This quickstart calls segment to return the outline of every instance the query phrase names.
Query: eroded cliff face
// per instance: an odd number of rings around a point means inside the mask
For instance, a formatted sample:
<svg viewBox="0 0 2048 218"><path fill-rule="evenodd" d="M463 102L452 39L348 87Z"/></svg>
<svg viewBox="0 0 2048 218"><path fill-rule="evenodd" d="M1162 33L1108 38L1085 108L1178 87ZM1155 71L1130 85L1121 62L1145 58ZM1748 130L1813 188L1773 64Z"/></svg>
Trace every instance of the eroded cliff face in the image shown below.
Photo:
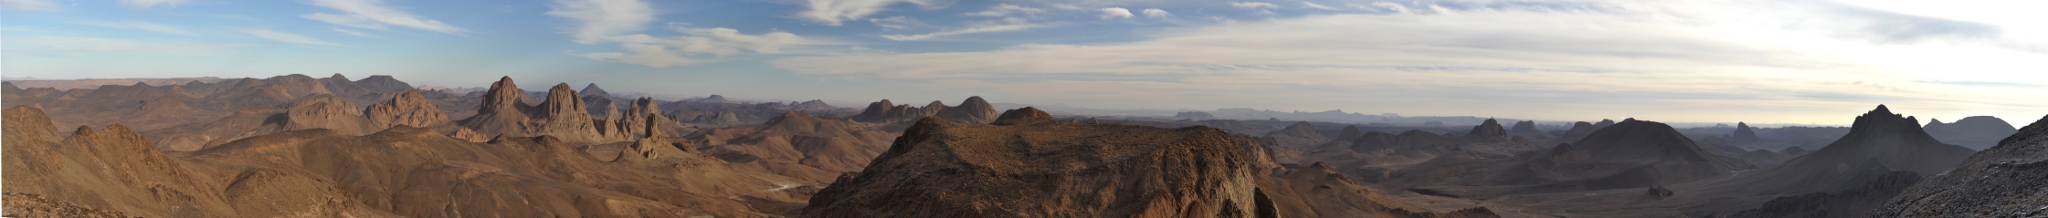
<svg viewBox="0 0 2048 218"><path fill-rule="evenodd" d="M1205 127L1172 129L1119 125L1082 125L1055 121L1045 112L1029 107L1006 112L988 126L931 118L920 120L860 174L843 176L815 196L803 211L804 217L976 217L999 216L1046 217L1255 217L1262 207L1257 199L1257 174L1242 148L1224 131Z"/></svg>
<svg viewBox="0 0 2048 218"><path fill-rule="evenodd" d="M1931 217L1966 214L2025 217L2048 216L2048 212L2040 208L2048 203L2048 188L2048 168L2048 117L2043 117L2002 140L1998 145L1972 155L1960 165L1947 173L1930 177L1892 198L1872 214L1876 217Z"/></svg>

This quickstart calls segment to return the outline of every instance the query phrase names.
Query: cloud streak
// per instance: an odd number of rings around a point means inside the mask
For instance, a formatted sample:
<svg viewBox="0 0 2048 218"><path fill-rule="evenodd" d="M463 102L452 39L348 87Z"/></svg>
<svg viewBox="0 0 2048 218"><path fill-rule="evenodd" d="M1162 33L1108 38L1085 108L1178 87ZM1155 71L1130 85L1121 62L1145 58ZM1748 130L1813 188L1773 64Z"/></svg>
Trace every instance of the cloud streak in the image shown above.
<svg viewBox="0 0 2048 218"><path fill-rule="evenodd" d="M136 21L129 21L127 22L83 22L79 24L112 28L139 30L177 35L194 36L196 34L179 27L153 23Z"/></svg>
<svg viewBox="0 0 2048 218"><path fill-rule="evenodd" d="M380 0L312 0L306 3L339 11L342 14L314 13L300 16L305 18L337 25L359 28L383 30L388 25L457 35L461 35L468 30L416 15L395 8L386 4Z"/></svg>
<svg viewBox="0 0 2048 218"><path fill-rule="evenodd" d="M569 33L575 38L575 42L583 44L594 44L601 41L606 37L643 31L646 24L655 21L655 13L647 3L637 0L558 0L548 6L552 9L544 14L577 21L578 25Z"/></svg>
<svg viewBox="0 0 2048 218"><path fill-rule="evenodd" d="M242 32L260 38L274 41L298 44L333 46L346 46L338 43L329 42L301 35L274 31L266 29L243 29Z"/></svg>
<svg viewBox="0 0 2048 218"><path fill-rule="evenodd" d="M883 35L882 38L898 41L918 41L941 37L970 34L999 32L1020 31L1034 28L1045 27L1041 24L1021 23L1013 23L1001 24L988 23L984 24L974 25L966 28L941 31L923 34L905 35Z"/></svg>
<svg viewBox="0 0 2048 218"><path fill-rule="evenodd" d="M807 10L797 13L797 17L815 22L832 26L840 26L845 20L857 20L882 11L885 7L901 3L909 3L929 8L940 8L944 7L936 0L807 0L803 3Z"/></svg>

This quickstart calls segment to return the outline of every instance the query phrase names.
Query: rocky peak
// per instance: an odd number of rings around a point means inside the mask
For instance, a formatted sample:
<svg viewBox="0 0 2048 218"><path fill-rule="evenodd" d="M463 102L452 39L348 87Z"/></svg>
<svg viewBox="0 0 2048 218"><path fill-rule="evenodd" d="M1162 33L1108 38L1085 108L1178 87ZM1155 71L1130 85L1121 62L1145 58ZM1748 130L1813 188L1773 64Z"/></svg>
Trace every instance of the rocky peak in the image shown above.
<svg viewBox="0 0 2048 218"><path fill-rule="evenodd" d="M939 110L937 115L942 118L968 123L985 124L989 123L995 120L998 116L997 112L991 104L978 96L972 96L964 101L957 107L946 108Z"/></svg>
<svg viewBox="0 0 2048 218"><path fill-rule="evenodd" d="M1490 138L1502 138L1504 139L1508 137L1507 130L1494 119L1487 119L1480 125L1473 127L1473 129L1469 131L1468 135L1477 137Z"/></svg>
<svg viewBox="0 0 2048 218"><path fill-rule="evenodd" d="M1747 126L1745 122L1738 122L1736 129L1732 134L1734 143L1745 145L1754 145L1763 143L1751 127Z"/></svg>
<svg viewBox="0 0 2048 218"><path fill-rule="evenodd" d="M1610 119L1602 119L1602 120L1598 122L1593 124L1595 128L1595 129L1602 128L1615 124L1615 121L1614 121Z"/></svg>
<svg viewBox="0 0 2048 218"><path fill-rule="evenodd" d="M540 114L547 118L555 118L570 119L581 118L585 120L590 119L586 106L583 101L571 87L564 82L550 88L546 101L542 102L539 108L542 110Z"/></svg>
<svg viewBox="0 0 2048 218"><path fill-rule="evenodd" d="M1025 108L1014 109L1006 111L998 118L993 121L993 125L1007 126L1026 125L1030 125L1042 123L1048 123L1056 120L1052 116L1045 112L1032 107L1023 107Z"/></svg>
<svg viewBox="0 0 2048 218"><path fill-rule="evenodd" d="M283 130L299 130L320 128L331 129L350 135L362 135L368 133L366 122L361 111L357 110L354 104L330 94L316 94L295 100L287 110L287 118L283 124Z"/></svg>
<svg viewBox="0 0 2048 218"><path fill-rule="evenodd" d="M1550 138L1554 136L1537 128L1535 122L1524 120L1516 123L1509 132L1511 135L1529 138Z"/></svg>
<svg viewBox="0 0 2048 218"><path fill-rule="evenodd" d="M364 109L363 113L374 128L388 128L401 125L416 127L429 127L449 123L448 115L427 99L417 90L408 90L394 96L391 100L374 104Z"/></svg>
<svg viewBox="0 0 2048 218"><path fill-rule="evenodd" d="M522 114L526 107L530 107L523 101L526 99L524 91L520 90L509 76L506 76L491 85L484 95L482 101L479 113L507 113Z"/></svg>
<svg viewBox="0 0 2048 218"><path fill-rule="evenodd" d="M1879 105L1878 107L1864 114L1857 117L1852 125L1850 136L1862 134L1893 135L1917 138L1924 137L1930 140L1933 139L1922 128L1915 117L1901 115L1892 113L1885 105Z"/></svg>
<svg viewBox="0 0 2048 218"><path fill-rule="evenodd" d="M611 96L611 94L607 92L594 83L590 83L580 91L581 94L587 96Z"/></svg>

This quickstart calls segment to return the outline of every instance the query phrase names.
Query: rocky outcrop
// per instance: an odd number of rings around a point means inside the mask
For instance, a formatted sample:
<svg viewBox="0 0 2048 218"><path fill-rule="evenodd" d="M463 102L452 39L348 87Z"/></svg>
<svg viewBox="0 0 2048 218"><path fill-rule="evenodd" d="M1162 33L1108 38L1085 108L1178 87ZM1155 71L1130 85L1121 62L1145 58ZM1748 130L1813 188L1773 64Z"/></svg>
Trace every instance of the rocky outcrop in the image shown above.
<svg viewBox="0 0 2048 218"><path fill-rule="evenodd" d="M994 121L999 115L995 109L990 103L978 96L972 96L962 102L959 106L942 109L937 112L934 116L959 122L979 124L986 124Z"/></svg>
<svg viewBox="0 0 2048 218"><path fill-rule="evenodd" d="M1737 146L1759 146L1764 145L1764 141L1760 138L1750 126L1746 125L1746 122L1738 122L1736 129L1731 135L1730 142Z"/></svg>
<svg viewBox="0 0 2048 218"><path fill-rule="evenodd" d="M501 135L518 136L525 135L531 128L530 123L532 119L528 114L532 107L524 102L526 98L524 91L520 90L509 75L492 84L482 97L482 102L476 114L459 122L462 126L486 135Z"/></svg>
<svg viewBox="0 0 2048 218"><path fill-rule="evenodd" d="M1180 119L1197 121L1206 120L1216 119L1216 117L1208 112L1196 111L1187 111L1185 112L1179 112L1175 115L1174 119Z"/></svg>
<svg viewBox="0 0 2048 218"><path fill-rule="evenodd" d="M541 129L534 133L559 137L566 141L577 142L608 142L617 140L606 136L596 130L595 121L589 113L587 106L571 87L564 82L551 88L547 100L540 104L535 118L542 123L538 125Z"/></svg>
<svg viewBox="0 0 2048 218"><path fill-rule="evenodd" d="M602 143L627 140L624 134L606 134L597 128L598 123L605 121L594 119L589 113L588 107L579 95L564 82L550 88L547 98L537 106L527 106L524 102L525 97L509 77L503 77L487 91L477 114L460 122L461 126L471 129L484 135L520 137L546 135L554 136L562 140L574 143Z"/></svg>
<svg viewBox="0 0 2048 218"><path fill-rule="evenodd" d="M2048 116L2045 116L2000 141L1998 145L1976 153L1951 171L1930 177L1890 199L1873 213L1873 217L1933 217L1972 214L1991 216L2035 217L2048 215L2041 207L2048 204L2048 188L2048 181L2041 178L2048 178Z"/></svg>
<svg viewBox="0 0 2048 218"><path fill-rule="evenodd" d="M382 129L400 125L419 127L431 127L451 124L452 122L446 113L427 99L417 90L408 90L394 96L391 100L371 105L364 109L363 113L368 120L370 125L376 129Z"/></svg>
<svg viewBox="0 0 2048 218"><path fill-rule="evenodd" d="M1996 117L1986 116L1971 116L1952 123L1943 123L1937 120L1932 120L1924 126L1925 131L1939 141L1946 143L1958 145L1975 150L1983 150L1998 144L2000 140L2017 132L2017 130L2005 121Z"/></svg>
<svg viewBox="0 0 2048 218"><path fill-rule="evenodd" d="M1122 125L1076 125L1028 114L1044 113L1030 107L1007 111L997 122L1011 125L978 125L928 118L913 125L890 148L857 176L843 177L814 196L803 210L802 217L979 217L1002 216L1039 217L1056 216L1101 217L1252 217L1263 212L1258 196L1257 176L1241 148L1223 131L1205 127L1170 129Z"/></svg>
<svg viewBox="0 0 2048 218"><path fill-rule="evenodd" d="M1519 121L1508 132L1509 135L1514 136L1520 136L1532 139L1547 139L1557 137L1537 128L1535 121Z"/></svg>
<svg viewBox="0 0 2048 218"><path fill-rule="evenodd" d="M373 131L370 121L363 116L362 112L357 110L354 104L335 96L326 94L317 94L295 101L287 110L282 125L282 129L273 132L312 129L330 129L351 135L362 135Z"/></svg>
<svg viewBox="0 0 2048 218"><path fill-rule="evenodd" d="M1919 174L1908 171L1893 171L1851 188L1836 192L1813 193L1774 198L1758 208L1735 213L1730 217L1815 217L1838 218L1873 217L1895 217L1900 215L1882 215L1870 216L1872 212L1888 200L1894 198L1911 187L1922 182L1922 178ZM1933 216L1907 216L1911 217L1937 217L1941 215L1976 214L2002 214L2000 213L1984 213L1984 211L1953 211L1956 213L1935 213L1925 214Z"/></svg>
<svg viewBox="0 0 2048 218"><path fill-rule="evenodd" d="M940 111L946 109L946 106L937 101L924 107L915 107L908 105L894 105L890 100L885 99L871 104L859 114L849 117L856 121L878 123L890 123L911 121L925 117L935 115Z"/></svg>
<svg viewBox="0 0 2048 218"><path fill-rule="evenodd" d="M1602 128L1615 124L1616 122L1610 119L1604 119L1594 124L1593 124L1595 129Z"/></svg>
<svg viewBox="0 0 2048 218"><path fill-rule="evenodd" d="M1506 129L1494 119L1487 119L1480 125L1473 127L1467 134L1461 137L1470 140L1495 141L1506 141L1510 139Z"/></svg>
<svg viewBox="0 0 2048 218"><path fill-rule="evenodd" d="M1656 199L1663 199L1671 197L1677 195L1673 191L1662 186L1654 186L1647 188L1644 195Z"/></svg>

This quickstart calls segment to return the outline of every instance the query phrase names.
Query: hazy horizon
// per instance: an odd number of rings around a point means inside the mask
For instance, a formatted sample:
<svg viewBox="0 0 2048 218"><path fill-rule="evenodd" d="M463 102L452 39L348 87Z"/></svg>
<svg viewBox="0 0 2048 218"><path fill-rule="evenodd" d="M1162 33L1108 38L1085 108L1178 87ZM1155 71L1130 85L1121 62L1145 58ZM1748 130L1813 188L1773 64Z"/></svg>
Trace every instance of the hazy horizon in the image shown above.
<svg viewBox="0 0 2048 218"><path fill-rule="evenodd" d="M890 99L901 104L937 100L953 103L978 94L995 102L1114 109L1184 109L1249 108L1283 111L1342 111L1411 116L1472 116L1546 120L1644 119L1671 122L1748 122L1847 126L1856 116L1882 103L1896 113L1948 122L1968 116L1994 115L2017 127L2048 113L2048 41L2048 16L2028 11L2042 3L1871 1L1202 1L1072 1L816 0L812 1L664 2L632 0L469 1L388 1L366 0L243 1L134 0L83 2L3 0L5 24L0 26L5 78L73 78L267 77L290 74L320 77L338 73L353 79L388 74L416 86L481 87L509 75L530 91L565 82L577 88L593 82L615 93L643 92L674 96L718 95L753 100L825 99L836 104Z"/></svg>

